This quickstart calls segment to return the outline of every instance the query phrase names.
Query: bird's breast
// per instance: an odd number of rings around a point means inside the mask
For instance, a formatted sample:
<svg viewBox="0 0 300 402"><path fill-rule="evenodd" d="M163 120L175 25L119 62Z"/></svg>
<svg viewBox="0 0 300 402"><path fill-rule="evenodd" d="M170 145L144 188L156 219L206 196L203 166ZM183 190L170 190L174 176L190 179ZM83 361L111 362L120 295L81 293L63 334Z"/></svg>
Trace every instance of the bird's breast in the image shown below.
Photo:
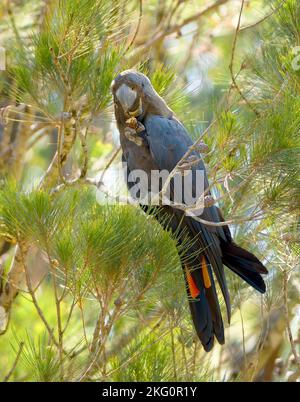
<svg viewBox="0 0 300 402"><path fill-rule="evenodd" d="M151 175L151 170L158 170L158 167L154 161L147 143L144 139L141 145L138 145L124 136L121 136L120 141L121 139L121 145L124 157L130 171L137 170L143 170L147 175Z"/></svg>

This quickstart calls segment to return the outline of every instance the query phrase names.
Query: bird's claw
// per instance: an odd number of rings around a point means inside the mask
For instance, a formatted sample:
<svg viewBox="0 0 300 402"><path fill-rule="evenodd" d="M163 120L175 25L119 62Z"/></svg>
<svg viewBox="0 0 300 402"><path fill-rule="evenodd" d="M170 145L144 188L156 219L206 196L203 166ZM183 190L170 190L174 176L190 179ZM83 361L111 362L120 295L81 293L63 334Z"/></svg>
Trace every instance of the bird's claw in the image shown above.
<svg viewBox="0 0 300 402"><path fill-rule="evenodd" d="M209 150L209 148L207 144L202 141L197 145L196 150L201 153L207 153Z"/></svg>
<svg viewBox="0 0 300 402"><path fill-rule="evenodd" d="M136 133L139 133L145 130L145 126L141 123L134 117L132 117L126 120L127 127L134 129Z"/></svg>
<svg viewBox="0 0 300 402"><path fill-rule="evenodd" d="M204 205L207 209L208 208L214 205L216 201L215 200L211 195L208 195L204 197Z"/></svg>
<svg viewBox="0 0 300 402"><path fill-rule="evenodd" d="M141 132L145 130L145 128L143 124L139 122L136 118L132 117L127 120L126 121L127 126L125 129L124 133L127 139L128 139L133 142L137 145L140 146L143 144L143 140L137 135Z"/></svg>
<svg viewBox="0 0 300 402"><path fill-rule="evenodd" d="M143 139L139 137L134 129L128 128L126 128L124 132L125 135L127 139L135 143L136 145L141 146L143 142L142 140Z"/></svg>

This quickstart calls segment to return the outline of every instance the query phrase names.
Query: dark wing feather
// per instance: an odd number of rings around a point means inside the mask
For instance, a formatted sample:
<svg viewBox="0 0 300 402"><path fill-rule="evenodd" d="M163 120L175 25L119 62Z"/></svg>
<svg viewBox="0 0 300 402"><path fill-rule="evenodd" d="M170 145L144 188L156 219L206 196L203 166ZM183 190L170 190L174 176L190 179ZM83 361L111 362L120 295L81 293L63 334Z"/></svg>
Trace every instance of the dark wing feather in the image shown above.
<svg viewBox="0 0 300 402"><path fill-rule="evenodd" d="M147 139L152 156L159 169L165 169L171 172L178 162L181 159L193 142L180 122L174 118L169 119L155 115L148 115L143 123L146 129ZM205 226L191 217L186 217L185 220L192 234L198 238L204 253L212 267L217 278L224 297L227 309L228 319L230 321L230 304L229 295L227 287L222 260L222 253L220 245L220 238L226 240L226 237L222 227ZM202 218L209 221L220 222L219 215L217 207L213 206L209 208L205 208L201 217ZM205 175L205 188L209 187L203 162L201 158L198 164L193 166L193 170L203 170ZM194 151L191 155L195 155L200 158L200 154ZM194 181L193 187L197 185Z"/></svg>

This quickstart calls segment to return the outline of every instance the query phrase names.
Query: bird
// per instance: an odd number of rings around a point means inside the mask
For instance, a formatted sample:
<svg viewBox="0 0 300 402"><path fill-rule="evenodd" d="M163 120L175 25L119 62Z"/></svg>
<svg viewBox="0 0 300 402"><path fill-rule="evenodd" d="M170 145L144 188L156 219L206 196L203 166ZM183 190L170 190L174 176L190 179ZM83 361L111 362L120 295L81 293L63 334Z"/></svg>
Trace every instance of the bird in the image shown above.
<svg viewBox="0 0 300 402"><path fill-rule="evenodd" d="M228 322L230 325L231 311L230 298L225 274L224 265L240 277L260 293L265 293L266 289L265 283L261 275L269 273L266 268L255 255L236 244L233 239L229 228L225 223L220 210L214 203L205 204L200 216L201 220L196 219L182 208L177 208L176 204L168 203L162 203L159 210L168 217L168 226L175 233L184 233L191 241L187 254L181 259L191 316L198 337L206 352L211 351L216 339L222 346L225 342L224 325L216 288L216 279L218 283L225 302ZM150 179L152 171L173 171L189 149L194 145L186 129L162 97L157 93L148 77L140 72L130 69L119 73L112 82L111 86L116 124L120 135L120 141L122 152L122 160L126 165L126 175L127 186L131 189L134 183L129 178L130 173L136 170L142 170ZM191 154L195 160L192 165L192 180L190 184L194 189L197 179L195 172L202 172L204 176L204 188L210 197L209 184L204 163L199 150L194 150ZM147 214L151 208L147 205L140 202L141 207ZM224 222L224 225L204 224L208 221L215 223ZM170 183L171 189L175 187Z"/></svg>

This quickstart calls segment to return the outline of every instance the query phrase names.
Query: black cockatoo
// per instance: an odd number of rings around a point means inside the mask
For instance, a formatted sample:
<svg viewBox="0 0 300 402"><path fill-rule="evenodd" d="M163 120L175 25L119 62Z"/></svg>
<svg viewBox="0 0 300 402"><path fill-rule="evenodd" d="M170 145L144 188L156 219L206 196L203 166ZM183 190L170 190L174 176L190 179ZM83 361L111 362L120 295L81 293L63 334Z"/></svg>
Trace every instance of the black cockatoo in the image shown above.
<svg viewBox="0 0 300 402"><path fill-rule="evenodd" d="M196 331L205 350L210 351L213 346L215 336L220 344L224 344L224 328L214 280L214 276L218 280L226 305L228 319L230 323L230 302L223 265L225 265L261 293L265 293L265 284L260 274L267 274L266 268L254 255L235 244L231 236L228 226L208 226L187 215L183 210L170 205L162 205L161 209L170 217L168 224L175 233L185 231L192 241L192 245L188 251L191 257L182 259L182 264L188 295L191 314ZM154 89L150 81L144 74L130 69L119 74L114 80L111 87L113 96L117 126L120 133L120 140L123 153L122 158L127 165L127 173L137 169L143 170L150 178L151 170L168 170L170 173L193 143L186 130L165 102ZM220 211L214 204L205 208L200 217L207 221L216 222L224 221ZM193 155L198 157L198 162L193 166L193 170L204 170L204 187L209 187L205 172L205 168L200 154L195 151ZM133 184L128 182L128 187ZM143 210L148 210L142 205ZM193 180L192 186L196 185Z"/></svg>

